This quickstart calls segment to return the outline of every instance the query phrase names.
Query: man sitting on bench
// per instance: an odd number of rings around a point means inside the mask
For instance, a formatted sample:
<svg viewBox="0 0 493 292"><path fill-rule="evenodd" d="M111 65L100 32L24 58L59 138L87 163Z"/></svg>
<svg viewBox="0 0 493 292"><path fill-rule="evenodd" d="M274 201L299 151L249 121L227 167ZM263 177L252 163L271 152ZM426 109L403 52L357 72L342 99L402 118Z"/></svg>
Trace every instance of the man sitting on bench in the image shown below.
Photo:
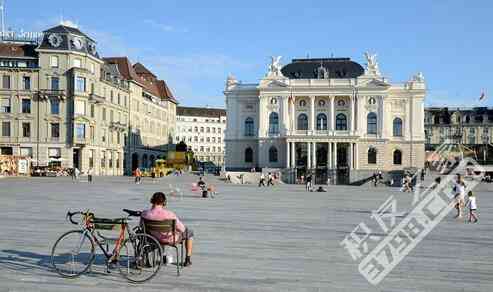
<svg viewBox="0 0 493 292"><path fill-rule="evenodd" d="M150 201L152 205L151 209L146 210L142 212L142 218L149 220L157 221L168 220L176 219L176 225L177 233L175 234L176 242L172 242L173 240L173 234L169 233L165 233L151 234L155 237L163 244L175 244L181 241L181 240L185 240L186 252L186 256L184 266L189 266L192 264L191 260L193 241L193 231L185 226L172 211L166 209L167 202L165 194L161 192L155 192Z"/></svg>

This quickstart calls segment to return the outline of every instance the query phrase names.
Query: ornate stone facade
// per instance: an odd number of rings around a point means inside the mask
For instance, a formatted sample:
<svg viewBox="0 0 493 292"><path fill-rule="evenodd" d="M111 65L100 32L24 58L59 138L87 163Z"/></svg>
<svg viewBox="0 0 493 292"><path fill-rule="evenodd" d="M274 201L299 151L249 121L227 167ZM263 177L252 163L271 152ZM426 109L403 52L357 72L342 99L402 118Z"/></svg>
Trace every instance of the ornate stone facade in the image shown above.
<svg viewBox="0 0 493 292"><path fill-rule="evenodd" d="M351 178L347 182L355 181L373 171L401 170L407 167L422 167L424 163L424 100L426 88L422 74L418 74L404 84L392 84L381 75L376 56L366 53L367 63L366 69L347 58L307 59L296 59L281 69L279 58L273 58L266 75L258 84L229 83L225 91L228 119L226 135L226 168L231 169L269 168L296 169L300 175L309 169L337 173L339 177Z"/></svg>

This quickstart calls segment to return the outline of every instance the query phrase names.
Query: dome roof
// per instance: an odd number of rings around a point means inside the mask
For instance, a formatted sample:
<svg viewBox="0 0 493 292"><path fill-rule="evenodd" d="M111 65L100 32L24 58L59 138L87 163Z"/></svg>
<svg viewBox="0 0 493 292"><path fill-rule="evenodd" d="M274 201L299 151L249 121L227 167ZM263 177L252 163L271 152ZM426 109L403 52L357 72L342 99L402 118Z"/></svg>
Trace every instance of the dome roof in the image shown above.
<svg viewBox="0 0 493 292"><path fill-rule="evenodd" d="M322 65L329 74L329 78L335 78L339 79L346 78L356 78L364 74L364 68L359 64L349 59L351 58L316 58L312 59L293 59L291 63L284 66L281 70L282 74L291 79L317 79L319 70Z"/></svg>

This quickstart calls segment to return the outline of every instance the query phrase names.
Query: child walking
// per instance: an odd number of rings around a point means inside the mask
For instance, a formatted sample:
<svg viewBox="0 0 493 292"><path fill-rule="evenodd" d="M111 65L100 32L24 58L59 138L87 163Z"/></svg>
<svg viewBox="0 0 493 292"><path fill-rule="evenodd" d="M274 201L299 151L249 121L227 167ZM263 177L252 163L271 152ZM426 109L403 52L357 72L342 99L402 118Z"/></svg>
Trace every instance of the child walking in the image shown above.
<svg viewBox="0 0 493 292"><path fill-rule="evenodd" d="M471 190L468 193L468 200L467 205L469 209L469 222L472 222L473 217L474 219L474 223L478 222L478 219L476 214L477 206L476 198Z"/></svg>

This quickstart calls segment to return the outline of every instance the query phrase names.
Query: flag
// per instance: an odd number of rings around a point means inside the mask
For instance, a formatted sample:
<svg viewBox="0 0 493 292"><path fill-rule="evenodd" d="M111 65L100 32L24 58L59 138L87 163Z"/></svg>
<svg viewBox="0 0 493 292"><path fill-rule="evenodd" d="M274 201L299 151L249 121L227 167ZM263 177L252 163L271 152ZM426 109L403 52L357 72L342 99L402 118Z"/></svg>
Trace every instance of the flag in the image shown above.
<svg viewBox="0 0 493 292"><path fill-rule="evenodd" d="M479 100L483 100L486 96L484 89L481 93Z"/></svg>

